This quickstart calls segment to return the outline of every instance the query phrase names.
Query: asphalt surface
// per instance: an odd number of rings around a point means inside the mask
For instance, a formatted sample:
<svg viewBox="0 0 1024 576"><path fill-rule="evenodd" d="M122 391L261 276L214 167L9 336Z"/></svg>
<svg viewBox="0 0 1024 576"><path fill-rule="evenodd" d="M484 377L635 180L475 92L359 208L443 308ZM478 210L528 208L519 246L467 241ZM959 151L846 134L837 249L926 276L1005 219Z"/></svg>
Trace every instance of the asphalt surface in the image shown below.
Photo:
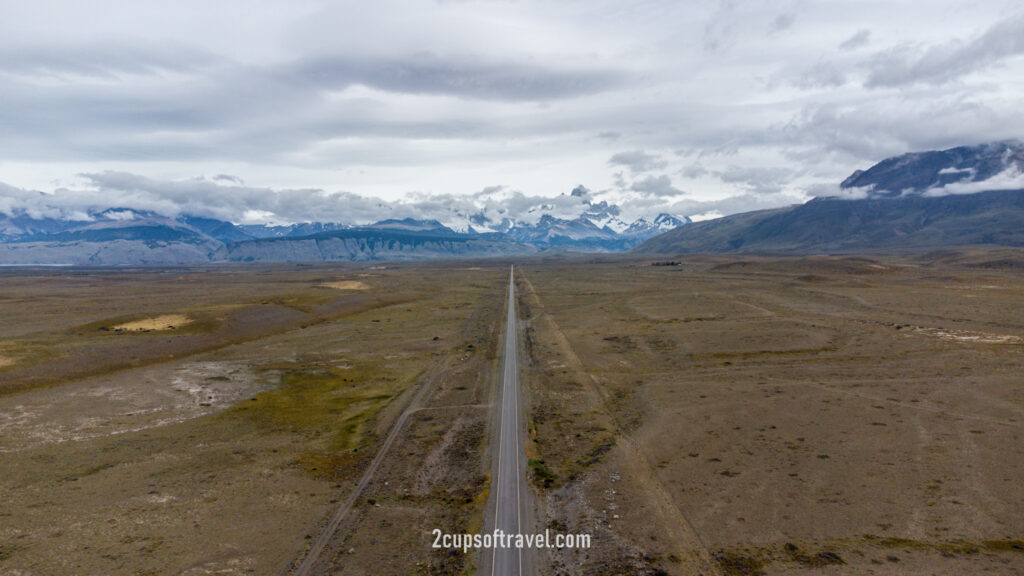
<svg viewBox="0 0 1024 576"><path fill-rule="evenodd" d="M510 271L506 327L504 339L503 375L498 443L498 458L495 495L495 511L494 528L508 535L522 534L524 497L522 484L525 478L525 456L522 450L520 423L520 397L517 350L518 346L514 283L514 267ZM495 576L517 576L526 573L523 555L529 550L495 546L492 553L490 575Z"/></svg>

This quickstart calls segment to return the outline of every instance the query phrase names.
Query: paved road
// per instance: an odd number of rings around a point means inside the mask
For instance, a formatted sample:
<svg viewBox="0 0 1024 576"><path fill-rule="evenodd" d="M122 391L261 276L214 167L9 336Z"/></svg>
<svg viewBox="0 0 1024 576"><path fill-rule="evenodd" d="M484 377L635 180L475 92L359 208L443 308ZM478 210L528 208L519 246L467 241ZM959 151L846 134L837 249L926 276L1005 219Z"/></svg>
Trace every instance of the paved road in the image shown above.
<svg viewBox="0 0 1024 576"><path fill-rule="evenodd" d="M514 284L514 267L510 272L503 366L503 376L499 433L498 440L498 458L496 482L494 528L512 536L522 533L524 494L521 485L525 477L522 461L525 457L520 443L520 398L517 350L518 344ZM491 559L491 576L517 576L526 573L523 555L530 551L513 548L494 547Z"/></svg>
<svg viewBox="0 0 1024 576"><path fill-rule="evenodd" d="M514 280L514 269L510 269L510 278L504 350L499 432L497 438L497 471L495 475L494 517L489 526L511 536L523 533L523 526L531 533L530 492L525 483L526 458L523 449L525 429L520 422L520 394L518 378L518 334L516 323ZM311 573L328 543L370 481L410 414L422 408L424 401L434 387L437 374L432 374L397 421L375 457L347 499L340 505L299 566L293 571L293 576L305 576ZM493 576L519 576L532 573L532 560L529 549L505 548L494 547L484 559L481 573Z"/></svg>

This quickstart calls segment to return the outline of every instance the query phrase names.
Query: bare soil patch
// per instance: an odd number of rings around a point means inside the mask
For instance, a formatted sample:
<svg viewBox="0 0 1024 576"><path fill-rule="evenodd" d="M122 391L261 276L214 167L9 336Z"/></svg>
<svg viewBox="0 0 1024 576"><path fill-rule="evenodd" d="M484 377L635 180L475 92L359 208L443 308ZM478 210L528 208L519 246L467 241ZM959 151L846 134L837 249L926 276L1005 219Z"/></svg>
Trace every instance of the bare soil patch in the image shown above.
<svg viewBox="0 0 1024 576"><path fill-rule="evenodd" d="M370 289L370 286L360 281L350 281L336 281L323 283L322 286L338 290L366 290Z"/></svg>
<svg viewBox="0 0 1024 576"><path fill-rule="evenodd" d="M171 330L191 324L193 320L186 315L178 314L167 314L154 317L137 320L112 326L111 329L115 331L143 332L154 331Z"/></svg>

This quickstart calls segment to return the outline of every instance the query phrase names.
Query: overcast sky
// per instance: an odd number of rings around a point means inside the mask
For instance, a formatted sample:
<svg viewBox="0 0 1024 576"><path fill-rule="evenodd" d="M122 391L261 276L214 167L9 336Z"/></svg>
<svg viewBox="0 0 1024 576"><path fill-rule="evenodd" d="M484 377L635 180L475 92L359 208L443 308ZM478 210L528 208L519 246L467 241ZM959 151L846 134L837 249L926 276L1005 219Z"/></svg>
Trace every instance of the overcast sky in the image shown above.
<svg viewBox="0 0 1024 576"><path fill-rule="evenodd" d="M734 212L787 204L828 193L849 173L895 154L1024 136L1024 12L1017 1L611 1L257 1L0 1L0 211L29 207L43 202L82 209L105 204L202 212L234 220L373 219L379 209L425 215L450 203L523 210L585 184L594 198L618 203L625 219L667 211L685 215Z"/></svg>

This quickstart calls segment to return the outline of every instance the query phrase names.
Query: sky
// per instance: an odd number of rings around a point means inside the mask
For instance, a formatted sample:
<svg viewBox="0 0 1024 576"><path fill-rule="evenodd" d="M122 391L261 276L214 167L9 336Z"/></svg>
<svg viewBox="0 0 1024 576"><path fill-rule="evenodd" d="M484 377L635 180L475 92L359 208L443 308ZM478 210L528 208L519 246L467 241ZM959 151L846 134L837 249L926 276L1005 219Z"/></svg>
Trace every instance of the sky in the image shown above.
<svg viewBox="0 0 1024 576"><path fill-rule="evenodd" d="M235 0L158 2L142 0L77 2L0 0L0 211L63 216L113 206L212 216L245 223L327 220L363 223L386 217L440 217L453 211L525 217L543 206L569 214L587 201L617 204L624 220L666 212L701 218L790 204L833 193L847 175L893 155L1024 136L1024 10L1017 1L874 0L680 1L290 1ZM569 195L580 184L588 195Z"/></svg>

